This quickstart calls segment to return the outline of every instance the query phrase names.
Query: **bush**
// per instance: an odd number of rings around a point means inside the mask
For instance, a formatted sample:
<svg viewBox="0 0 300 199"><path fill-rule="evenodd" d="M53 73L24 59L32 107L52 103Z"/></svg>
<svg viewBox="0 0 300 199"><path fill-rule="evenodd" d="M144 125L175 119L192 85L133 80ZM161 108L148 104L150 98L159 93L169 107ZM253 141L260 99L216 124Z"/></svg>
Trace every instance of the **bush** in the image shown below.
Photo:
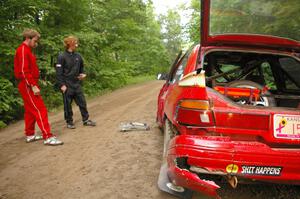
<svg viewBox="0 0 300 199"><path fill-rule="evenodd" d="M19 119L22 114L22 105L23 105L21 97L18 94L17 88L14 87L12 83L8 80L2 77L0 77L0 128L5 127L9 122L10 121L14 119Z"/></svg>

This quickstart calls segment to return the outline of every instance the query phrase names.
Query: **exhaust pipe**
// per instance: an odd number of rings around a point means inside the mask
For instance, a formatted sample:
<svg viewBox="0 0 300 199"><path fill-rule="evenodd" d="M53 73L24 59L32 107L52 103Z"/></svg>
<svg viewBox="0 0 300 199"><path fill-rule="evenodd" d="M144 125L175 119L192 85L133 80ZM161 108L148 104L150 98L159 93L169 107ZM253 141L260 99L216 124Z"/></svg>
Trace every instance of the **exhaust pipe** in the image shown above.
<svg viewBox="0 0 300 199"><path fill-rule="evenodd" d="M238 184L238 180L236 176L234 176L228 175L227 177L227 181L228 181L232 188L236 188Z"/></svg>

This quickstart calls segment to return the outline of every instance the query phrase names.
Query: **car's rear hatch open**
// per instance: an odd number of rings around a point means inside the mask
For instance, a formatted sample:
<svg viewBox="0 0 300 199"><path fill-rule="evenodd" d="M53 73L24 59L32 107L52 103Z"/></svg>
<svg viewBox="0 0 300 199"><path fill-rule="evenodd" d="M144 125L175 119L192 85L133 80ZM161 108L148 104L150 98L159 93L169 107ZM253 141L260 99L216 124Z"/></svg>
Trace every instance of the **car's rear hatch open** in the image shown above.
<svg viewBox="0 0 300 199"><path fill-rule="evenodd" d="M251 46L267 48L273 48L286 50L300 52L300 35L299 31L296 27L298 26L297 15L299 16L299 2L292 0L279 0L275 1L259 0L253 0L249 1L241 0L236 1L212 0L202 0L201 9L201 46L218 45L224 46L228 45L247 46Z"/></svg>

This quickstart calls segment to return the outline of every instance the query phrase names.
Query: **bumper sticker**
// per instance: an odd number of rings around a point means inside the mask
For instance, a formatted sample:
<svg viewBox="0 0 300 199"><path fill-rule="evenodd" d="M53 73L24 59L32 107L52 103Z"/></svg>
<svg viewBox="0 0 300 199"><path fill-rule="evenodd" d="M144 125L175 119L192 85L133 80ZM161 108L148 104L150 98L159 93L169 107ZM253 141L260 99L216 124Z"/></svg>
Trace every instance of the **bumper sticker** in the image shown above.
<svg viewBox="0 0 300 199"><path fill-rule="evenodd" d="M275 176L280 176L282 169L282 167L264 166L246 166L244 165L243 164L241 173L245 175L258 175Z"/></svg>
<svg viewBox="0 0 300 199"><path fill-rule="evenodd" d="M227 173L237 173L239 169L238 165L234 164L231 164L227 165L226 169Z"/></svg>

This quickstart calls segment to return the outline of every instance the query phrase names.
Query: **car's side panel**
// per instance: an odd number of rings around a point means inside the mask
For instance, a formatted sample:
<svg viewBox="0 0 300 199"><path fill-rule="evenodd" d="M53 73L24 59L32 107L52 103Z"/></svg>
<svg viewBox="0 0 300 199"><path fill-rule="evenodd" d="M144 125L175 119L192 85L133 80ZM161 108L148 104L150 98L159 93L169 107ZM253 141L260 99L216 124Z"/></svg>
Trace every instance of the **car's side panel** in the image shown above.
<svg viewBox="0 0 300 199"><path fill-rule="evenodd" d="M176 110L176 108L178 101L181 97L180 97L182 93L183 89L182 87L179 87L177 83L175 84L170 85L168 91L166 95L165 101L164 112L169 120L173 123L176 121L174 121L174 117Z"/></svg>
<svg viewBox="0 0 300 199"><path fill-rule="evenodd" d="M187 65L184 71L184 76L194 71L195 71L197 65L198 55L200 47L200 45L196 45L193 49L190 55L189 56L187 63Z"/></svg>
<svg viewBox="0 0 300 199"><path fill-rule="evenodd" d="M163 126L164 114L164 109L165 99L168 89L168 85L169 87L168 83L165 83L161 89L158 96L157 107L157 117L156 119L159 126L161 127Z"/></svg>

